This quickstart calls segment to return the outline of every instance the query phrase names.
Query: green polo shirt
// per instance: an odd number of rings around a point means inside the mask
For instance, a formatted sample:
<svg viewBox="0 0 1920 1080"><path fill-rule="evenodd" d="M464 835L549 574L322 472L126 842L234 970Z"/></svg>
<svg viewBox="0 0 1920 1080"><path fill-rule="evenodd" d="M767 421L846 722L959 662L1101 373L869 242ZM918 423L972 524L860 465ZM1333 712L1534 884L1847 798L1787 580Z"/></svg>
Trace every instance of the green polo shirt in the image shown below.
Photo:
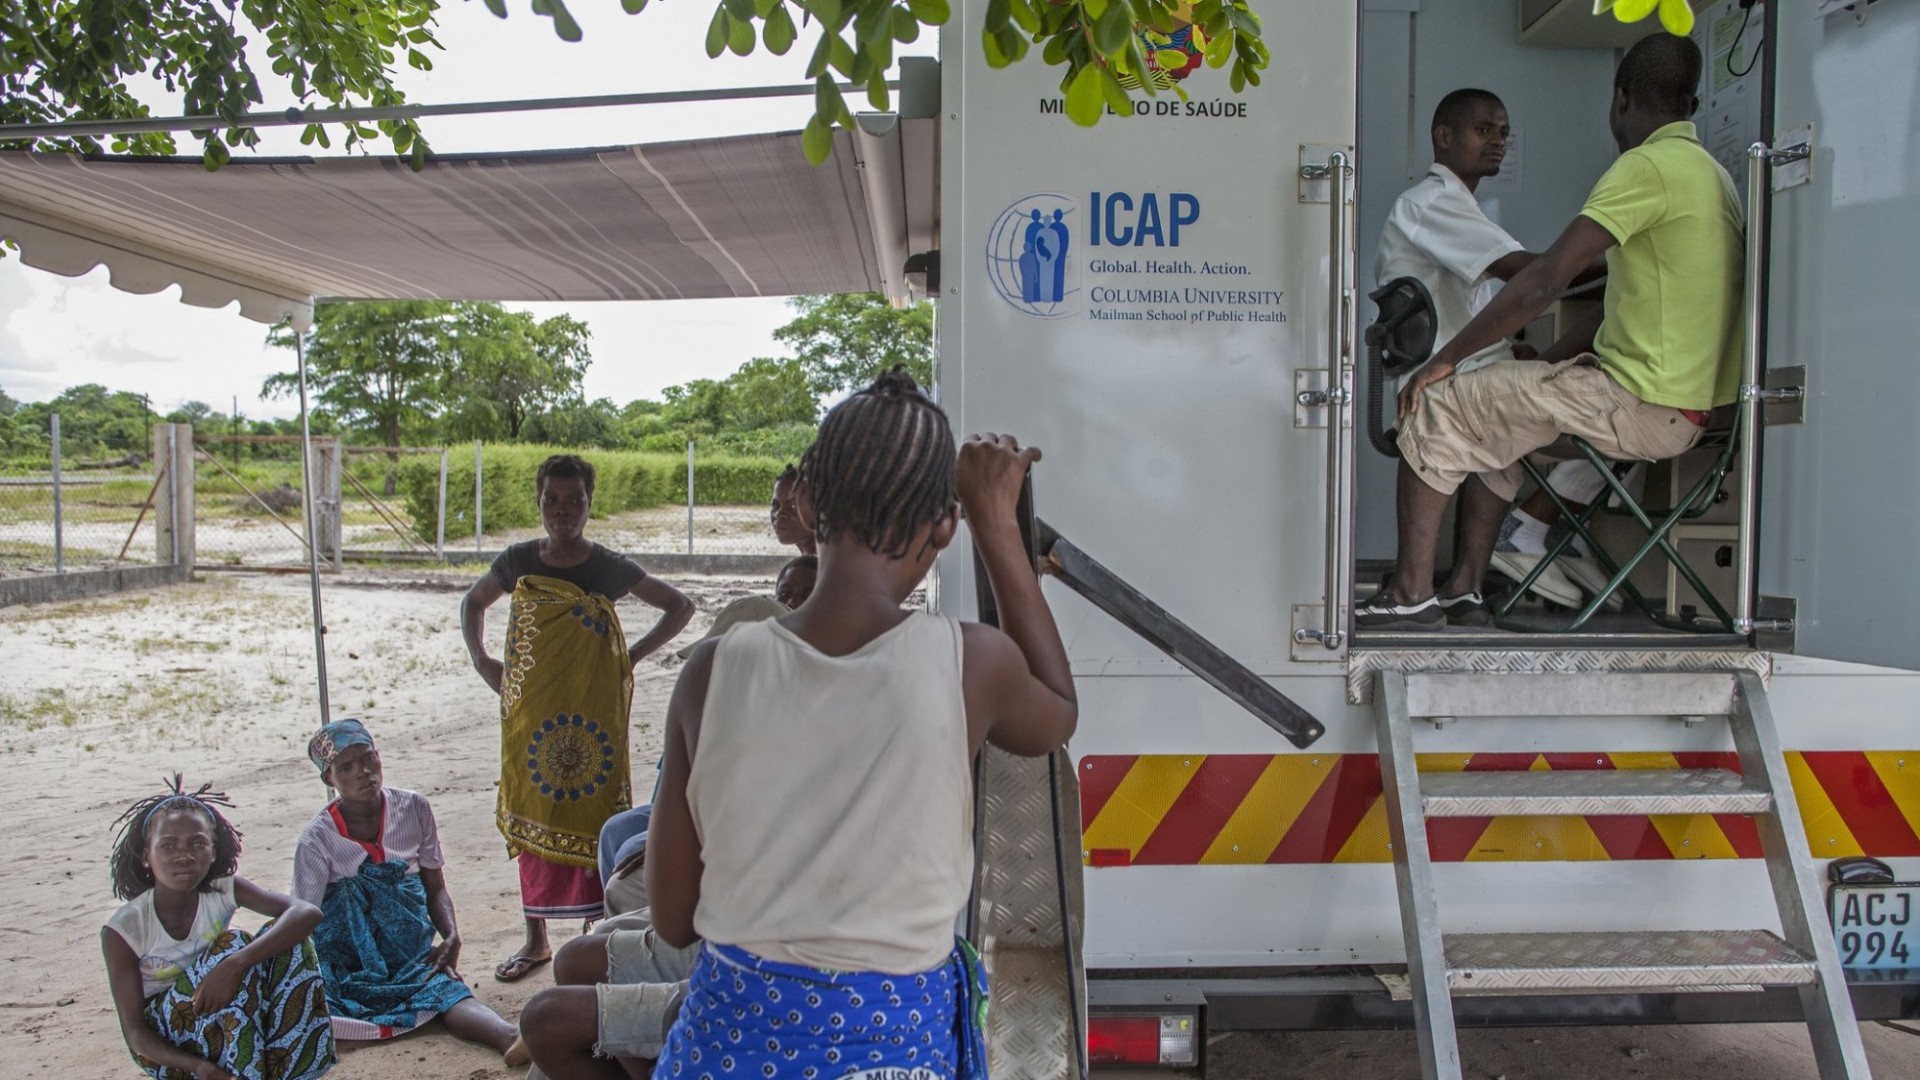
<svg viewBox="0 0 1920 1080"><path fill-rule="evenodd" d="M1608 276L1601 324L1594 345L1604 369L1620 384L1645 402L1678 408L1702 410L1736 400L1742 350L1743 210L1730 176L1701 146L1692 122L1678 122L1658 128L1645 142L1621 155L1596 184L1581 213L1607 230L1618 244L1607 252Z"/></svg>

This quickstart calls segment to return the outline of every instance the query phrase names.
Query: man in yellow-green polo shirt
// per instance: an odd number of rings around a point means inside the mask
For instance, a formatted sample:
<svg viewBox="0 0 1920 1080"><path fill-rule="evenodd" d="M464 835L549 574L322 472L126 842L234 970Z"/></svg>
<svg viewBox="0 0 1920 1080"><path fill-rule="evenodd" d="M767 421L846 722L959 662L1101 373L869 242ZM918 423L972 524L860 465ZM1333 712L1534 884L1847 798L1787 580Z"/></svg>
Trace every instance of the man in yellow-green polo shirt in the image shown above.
<svg viewBox="0 0 1920 1080"><path fill-rule="evenodd" d="M1622 154L1598 182L1583 209L1550 248L1513 277L1498 295L1410 379L1400 396L1397 566L1386 588L1354 609L1356 628L1407 630L1486 620L1480 590L1502 520L1519 490L1522 458L1571 436L1582 436L1610 459L1651 461L1674 457L1698 442L1709 409L1736 398L1741 344L1743 213L1730 177L1700 145L1692 122L1702 68L1701 52L1688 38L1659 33L1638 41L1619 65L1608 123ZM1601 319L1573 328L1535 361L1503 361L1456 375L1458 362L1518 331L1555 301L1581 269L1604 254L1609 270ZM1461 542L1450 577L1436 592L1434 568L1439 530L1447 503L1462 488Z"/></svg>

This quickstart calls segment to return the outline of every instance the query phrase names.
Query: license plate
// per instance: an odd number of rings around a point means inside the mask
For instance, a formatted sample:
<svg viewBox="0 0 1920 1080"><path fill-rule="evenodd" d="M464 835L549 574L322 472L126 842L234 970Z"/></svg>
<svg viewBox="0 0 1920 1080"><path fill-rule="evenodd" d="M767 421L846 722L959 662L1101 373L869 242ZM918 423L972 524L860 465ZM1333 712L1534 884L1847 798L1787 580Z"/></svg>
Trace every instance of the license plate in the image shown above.
<svg viewBox="0 0 1920 1080"><path fill-rule="evenodd" d="M1834 886L1829 896L1830 916L1844 969L1894 969L1915 967L1913 956L1920 947L1920 883L1893 883Z"/></svg>

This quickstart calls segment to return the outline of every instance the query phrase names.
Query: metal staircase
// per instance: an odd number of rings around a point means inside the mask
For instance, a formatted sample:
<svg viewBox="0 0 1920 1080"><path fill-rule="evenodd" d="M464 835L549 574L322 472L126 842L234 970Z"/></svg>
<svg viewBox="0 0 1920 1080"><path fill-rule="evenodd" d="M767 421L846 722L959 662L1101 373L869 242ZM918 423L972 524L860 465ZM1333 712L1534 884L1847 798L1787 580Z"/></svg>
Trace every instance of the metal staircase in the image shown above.
<svg viewBox="0 0 1920 1080"><path fill-rule="evenodd" d="M1376 727L1424 1080L1461 1080L1452 996L1465 993L1594 994L1681 990L1751 990L1792 985L1799 992L1821 1080L1867 1080L1869 1070L1784 757L1762 682L1752 673L1450 674L1384 671L1376 697ZM1733 814L1752 816L1758 829L1783 933L1751 929L1679 930L1669 932L1443 933L1428 845L1426 821L1447 816ZM1548 725L1558 717L1663 716L1686 718L1725 717L1743 770L1420 773L1415 758L1414 721L1462 721L1483 717L1535 718Z"/></svg>

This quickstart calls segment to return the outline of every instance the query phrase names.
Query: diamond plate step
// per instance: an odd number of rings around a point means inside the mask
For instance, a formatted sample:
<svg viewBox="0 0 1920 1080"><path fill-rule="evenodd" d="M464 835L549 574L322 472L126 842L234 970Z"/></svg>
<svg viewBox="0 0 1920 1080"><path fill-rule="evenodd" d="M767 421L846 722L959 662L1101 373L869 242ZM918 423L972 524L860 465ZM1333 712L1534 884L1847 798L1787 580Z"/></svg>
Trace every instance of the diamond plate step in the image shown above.
<svg viewBox="0 0 1920 1080"><path fill-rule="evenodd" d="M1482 817L1507 815L1580 816L1683 814L1763 814L1773 807L1768 792L1752 786L1738 773L1721 769L1664 769L1595 770L1421 773L1420 782L1426 817Z"/></svg>
<svg viewBox="0 0 1920 1080"><path fill-rule="evenodd" d="M1449 988L1454 992L1532 992L1576 993L1660 989L1694 989L1802 985L1816 982L1815 963L1772 933L1756 930L1733 931L1615 932L1522 934L1459 934L1445 936Z"/></svg>

